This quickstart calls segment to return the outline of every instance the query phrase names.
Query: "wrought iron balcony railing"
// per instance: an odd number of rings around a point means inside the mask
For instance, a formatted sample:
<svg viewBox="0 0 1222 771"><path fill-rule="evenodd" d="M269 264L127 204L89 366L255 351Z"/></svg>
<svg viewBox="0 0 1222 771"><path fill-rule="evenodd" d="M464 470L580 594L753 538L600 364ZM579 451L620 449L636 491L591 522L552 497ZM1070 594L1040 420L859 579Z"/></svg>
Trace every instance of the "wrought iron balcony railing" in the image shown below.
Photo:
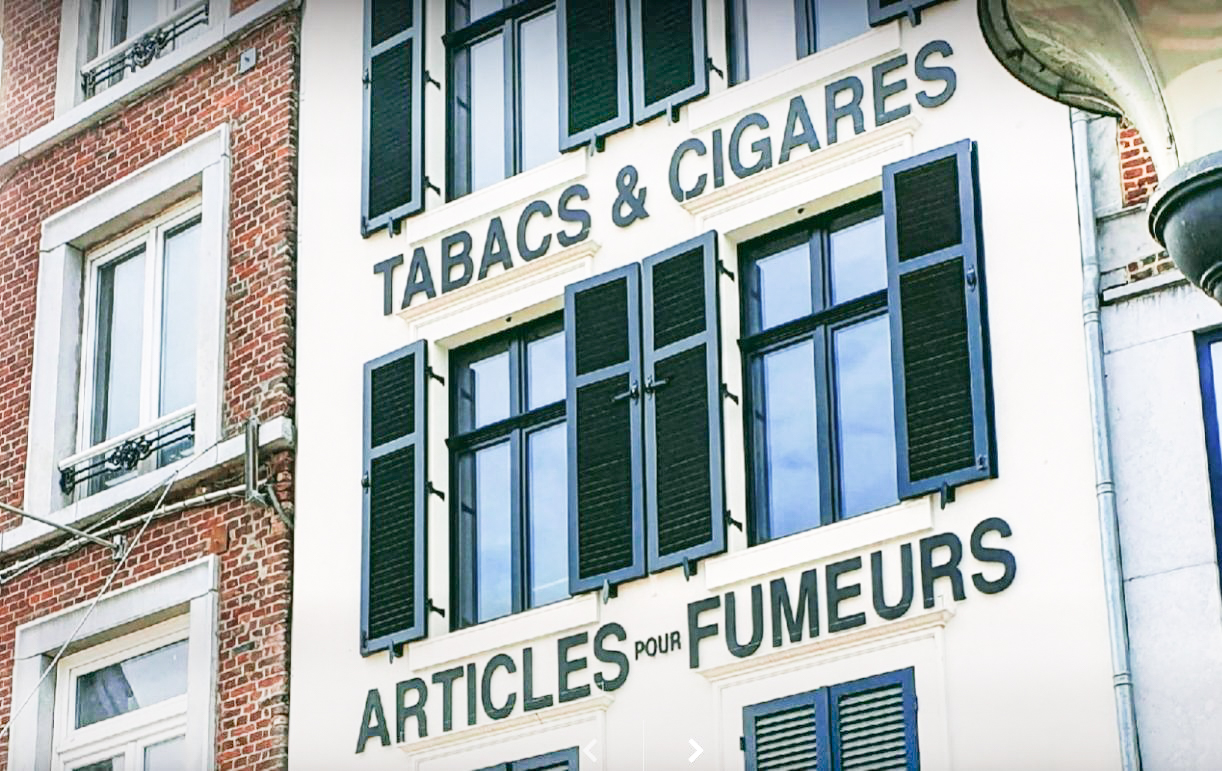
<svg viewBox="0 0 1222 771"><path fill-rule="evenodd" d="M89 493L96 492L98 483L104 483L109 478L134 471L144 461L155 453L166 454L178 449L187 450L194 445L195 429L194 413L170 415L155 426L116 438L66 459L59 464L61 492L69 496L80 484L97 480L89 489ZM159 466L175 458L159 458Z"/></svg>
<svg viewBox="0 0 1222 771"><path fill-rule="evenodd" d="M120 81L126 72L134 72L147 66L178 40L191 31L209 25L209 2L202 0L179 9L157 24L131 37L127 41L85 64L81 70L81 82L85 98L91 97L101 90Z"/></svg>

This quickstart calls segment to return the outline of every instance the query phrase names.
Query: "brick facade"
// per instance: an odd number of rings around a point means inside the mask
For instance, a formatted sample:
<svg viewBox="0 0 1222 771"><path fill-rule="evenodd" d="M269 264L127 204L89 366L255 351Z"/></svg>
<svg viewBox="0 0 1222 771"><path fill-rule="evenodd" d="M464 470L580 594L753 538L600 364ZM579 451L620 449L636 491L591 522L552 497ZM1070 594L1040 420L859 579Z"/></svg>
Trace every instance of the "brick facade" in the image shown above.
<svg viewBox="0 0 1222 771"><path fill-rule="evenodd" d="M24 486L36 311L36 291L42 221L223 123L229 123L231 163L222 422L222 437L238 435L246 418L293 417L296 207L296 142L299 12L290 5L259 23L151 93L57 145L0 174L0 501L21 506ZM154 520L112 587L117 589L211 553L220 554L219 644L220 656L216 756L217 769L270 769L286 767L291 533L272 509L234 500ZM4 0L4 108L0 113L0 147L52 120L60 3L43 0ZM26 697L10 692L16 626L94 598L115 564L108 551L90 545L39 565L0 586L0 727L8 722L12 700ZM263 471L291 515L294 459L290 451L263 458ZM189 490L176 490L168 501L242 483L241 467L230 464ZM259 63L246 74L237 74L239 53L256 48ZM0 554L0 569L37 555L42 546L20 554ZM149 503L133 508L129 536L136 532ZM17 517L0 513L0 533L18 525ZM0 769L8 763L8 737L0 738ZM234 0L234 12L252 4Z"/></svg>
<svg viewBox="0 0 1222 771"><path fill-rule="evenodd" d="M1117 128L1117 139L1122 191L1122 202L1125 207L1145 203L1158 185L1158 179L1153 160L1145 143L1137 129L1126 122L1121 122Z"/></svg>

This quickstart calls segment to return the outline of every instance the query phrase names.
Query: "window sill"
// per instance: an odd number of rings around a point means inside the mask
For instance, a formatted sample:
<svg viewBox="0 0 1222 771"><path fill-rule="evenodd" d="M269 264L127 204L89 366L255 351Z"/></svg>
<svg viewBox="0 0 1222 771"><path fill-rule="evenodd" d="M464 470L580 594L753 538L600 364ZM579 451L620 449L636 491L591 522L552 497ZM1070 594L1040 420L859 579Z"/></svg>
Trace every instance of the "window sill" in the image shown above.
<svg viewBox="0 0 1222 771"><path fill-rule="evenodd" d="M1102 304L1110 305L1161 290L1167 289L1188 283L1187 278L1177 269L1172 269L1151 277L1107 289L1102 292Z"/></svg>
<svg viewBox="0 0 1222 771"><path fill-rule="evenodd" d="M123 107L164 84L185 67L194 64L223 46L229 38L251 27L287 6L296 5L298 0L259 0L245 10L224 18L188 44L97 95L57 115L53 120L0 148L0 175L9 170L18 162L31 159L69 138L100 122Z"/></svg>
<svg viewBox="0 0 1222 771"><path fill-rule="evenodd" d="M862 66L877 63L901 51L900 24L886 24L835 46L815 53L761 77L750 79L703 100L697 101L687 108L689 130L694 133L751 110L763 104L791 96L802 91L813 91L836 77Z"/></svg>
<svg viewBox="0 0 1222 771"><path fill-rule="evenodd" d="M711 592L803 566L905 537L932 531L934 496L927 496L898 504L879 511L816 528L708 560L704 567L705 587Z"/></svg>
<svg viewBox="0 0 1222 771"><path fill-rule="evenodd" d="M599 622L600 610L597 593L587 593L569 599L446 634L433 636L423 641L407 644L406 653L411 671L424 671L455 661L476 658L506 646L519 645L554 636L567 631L589 627Z"/></svg>
<svg viewBox="0 0 1222 771"><path fill-rule="evenodd" d="M170 465L141 475L110 489L102 491L44 516L55 523L77 526L117 508L153 488L163 484L180 469L186 469L188 473L177 480L176 486L187 487L211 474L217 467L241 458L245 451L245 436L239 435L226 440L206 451L189 456ZM29 519L17 527L0 533L0 555L7 556L20 550L24 550L59 532L50 526ZM260 449L275 452L293 446L293 424L288 418L278 417L260 426L259 439Z"/></svg>

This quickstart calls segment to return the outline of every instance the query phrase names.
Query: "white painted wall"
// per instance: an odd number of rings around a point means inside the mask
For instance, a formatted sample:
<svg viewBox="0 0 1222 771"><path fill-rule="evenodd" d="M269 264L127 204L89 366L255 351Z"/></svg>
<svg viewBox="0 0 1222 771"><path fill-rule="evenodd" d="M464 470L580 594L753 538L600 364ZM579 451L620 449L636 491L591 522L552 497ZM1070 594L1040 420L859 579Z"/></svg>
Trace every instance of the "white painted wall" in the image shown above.
<svg viewBox="0 0 1222 771"><path fill-rule="evenodd" d="M611 136L602 154L570 156L446 206L430 192L426 213L406 221L403 235L360 238L361 20L359 3L307 4L303 25L298 348L298 474L290 763L294 769L474 768L598 740L586 769L741 769L741 707L747 704L909 666L916 667L921 760L924 768L1115 768L1118 760L1101 577L1081 324L1077 225L1068 112L1022 87L1000 68L981 40L973 2L957 0L926 11L920 28L901 21L796 64L783 74L728 89L713 75L711 96L684 109L678 125L661 120ZM562 306L564 284L634 261L714 227L722 234L722 257L733 266L737 242L879 189L882 164L967 137L978 141L1000 477L959 489L958 501L943 511L927 499L748 550L743 534L730 529L728 554L704 561L690 582L677 570L630 582L605 606L590 595L455 633L433 615L429 640L408 645L405 658L361 657L358 650L361 492L361 367L365 361L427 336L432 366L444 372L450 348ZM686 627L686 603L733 590L745 601L750 584L850 557L949 531L967 541L975 524L994 515L1010 521L1019 574L1008 591L988 597L967 586L967 601L955 604L941 585L942 604L930 611L915 607L902 619L842 632L808 642L733 660L719 641L704 642L698 671L680 654L634 662L626 687L525 715L519 706L509 719L467 728L464 681L455 684L454 731L441 732L441 698L429 696L429 737L400 745L354 753L367 691L377 687L393 721L395 683L460 664L484 665L493 654L534 646L537 678L554 695L555 639L619 621L633 640ZM959 92L948 103L884 127L861 135L742 181L679 206L669 195L666 173L674 146L759 109L780 136L790 95L806 94L819 127L824 83L848 73L869 76L869 67L901 50L912 56L933 38L951 42ZM419 299L405 313L382 316L382 282L372 265L423 244L440 282L439 240L466 226L481 249L483 230L493 214L513 224L527 200L554 198L573 180L590 188L591 239L426 304ZM630 162L640 170L650 217L622 230L609 219L617 171ZM430 498L430 595L449 607L448 503ZM741 412L726 403L726 466L728 505L738 515L745 511ZM730 389L740 394L736 284L722 280L723 370ZM433 384L430 396L430 475L441 487L448 477L443 428L448 425L446 390ZM443 92L425 87L429 175L439 184L444 167ZM429 3L427 68L442 80L444 8ZM725 68L721 3L709 2L710 54ZM690 737L707 751L689 767ZM920 87L908 66L909 98ZM501 675L498 696L518 677ZM869 609L865 596L843 610ZM396 304L407 275L400 268Z"/></svg>

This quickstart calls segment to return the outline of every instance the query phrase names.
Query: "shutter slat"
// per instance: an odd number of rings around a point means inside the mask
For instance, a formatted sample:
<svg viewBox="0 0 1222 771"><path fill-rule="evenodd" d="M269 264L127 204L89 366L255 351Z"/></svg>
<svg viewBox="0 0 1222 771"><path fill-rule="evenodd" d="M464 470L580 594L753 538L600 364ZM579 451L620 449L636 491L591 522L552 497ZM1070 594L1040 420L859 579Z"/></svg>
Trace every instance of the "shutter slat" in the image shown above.
<svg viewBox="0 0 1222 771"><path fill-rule="evenodd" d="M888 290L895 383L898 486L901 498L912 498L941 488L996 476L983 272L980 241L974 146L967 140L884 167L884 212L887 232Z"/></svg>
<svg viewBox="0 0 1222 771"><path fill-rule="evenodd" d="M660 570L725 550L720 354L717 293L716 235L711 232L645 259L643 266L644 383L657 383L656 390L645 395L645 412L648 549L650 571Z"/></svg>
<svg viewBox="0 0 1222 771"><path fill-rule="evenodd" d="M816 691L744 708L744 733L747 756L746 763L748 771L813 771L820 768L821 752L819 741L820 702Z"/></svg>
<svg viewBox="0 0 1222 771"><path fill-rule="evenodd" d="M627 0L557 0L560 106L560 148L567 151L630 125L628 93L628 25Z"/></svg>
<svg viewBox="0 0 1222 771"><path fill-rule="evenodd" d="M702 0L631 0L631 37L633 49L633 108L635 120L638 124L665 113L669 109L683 104L706 94L708 90L704 10Z"/></svg>
<svg viewBox="0 0 1222 771"><path fill-rule="evenodd" d="M367 654L422 637L426 634L425 591L426 562L425 383L427 366L425 342L421 341L366 364L364 376L364 476L361 621L361 650Z"/></svg>
<svg viewBox="0 0 1222 771"><path fill-rule="evenodd" d="M915 724L915 701L912 670L908 669L838 686L831 687L832 733L838 771L863 771L887 769L918 769Z"/></svg>

